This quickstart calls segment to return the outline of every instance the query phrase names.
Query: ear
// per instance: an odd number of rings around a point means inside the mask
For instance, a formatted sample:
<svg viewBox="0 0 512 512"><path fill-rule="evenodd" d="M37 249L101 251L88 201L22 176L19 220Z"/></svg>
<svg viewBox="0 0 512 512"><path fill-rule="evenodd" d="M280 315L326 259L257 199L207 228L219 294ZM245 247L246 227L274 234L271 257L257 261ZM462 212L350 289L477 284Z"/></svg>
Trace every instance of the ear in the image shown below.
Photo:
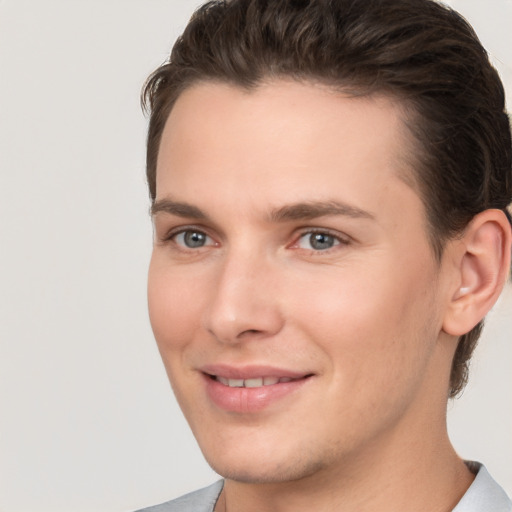
<svg viewBox="0 0 512 512"><path fill-rule="evenodd" d="M450 291L451 297L443 322L443 330L447 333L454 336L460 336L468 332L482 320L495 303L501 292L509 274L511 257L512 231L509 221L503 211L491 209L486 210L475 216L454 248L454 273L453 286Z"/></svg>

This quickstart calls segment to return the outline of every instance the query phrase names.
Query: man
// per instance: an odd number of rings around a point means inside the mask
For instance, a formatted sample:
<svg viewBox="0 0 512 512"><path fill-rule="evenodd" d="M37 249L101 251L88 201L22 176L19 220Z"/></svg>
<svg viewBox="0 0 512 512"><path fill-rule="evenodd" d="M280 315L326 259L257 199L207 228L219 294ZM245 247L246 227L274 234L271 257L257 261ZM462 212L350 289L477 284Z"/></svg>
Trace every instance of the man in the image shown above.
<svg viewBox="0 0 512 512"><path fill-rule="evenodd" d="M458 14L430 0L328 0L297 1L236 0L208 3L195 14L166 62L150 77L143 96L150 113L147 168L156 240L149 275L149 309L153 330L175 394L208 463L225 479L206 489L147 510L158 511L477 511L511 511L511 501L481 465L462 461L451 446L446 429L446 401L464 389L469 361L485 316L498 297L509 273L512 236L508 206L512 199L511 137L501 82L471 28Z"/></svg>

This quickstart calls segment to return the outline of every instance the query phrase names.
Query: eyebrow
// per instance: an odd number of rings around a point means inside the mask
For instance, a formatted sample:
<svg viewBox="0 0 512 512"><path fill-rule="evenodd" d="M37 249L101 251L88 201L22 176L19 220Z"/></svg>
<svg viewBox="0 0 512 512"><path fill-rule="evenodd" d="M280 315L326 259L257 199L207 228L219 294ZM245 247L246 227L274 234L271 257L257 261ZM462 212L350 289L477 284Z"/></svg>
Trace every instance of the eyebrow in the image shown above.
<svg viewBox="0 0 512 512"><path fill-rule="evenodd" d="M372 213L346 203L333 200L334 201L315 201L295 203L277 208L271 210L269 217L270 221L275 222L283 222L297 220L310 220L324 216L339 215L352 218L375 219L375 217ZM199 220L208 220L209 216L197 207L184 202L180 202L169 199L162 199L154 202L151 208L150 212L153 216L161 212L185 218L189 218Z"/></svg>
<svg viewBox="0 0 512 512"><path fill-rule="evenodd" d="M376 219L373 214L357 207L338 201L312 201L286 205L272 211L270 217L272 221L279 222L293 220L309 220L324 216L339 215L353 218Z"/></svg>
<svg viewBox="0 0 512 512"><path fill-rule="evenodd" d="M161 199L153 203L150 210L151 215L153 216L161 212L185 218L191 218L199 220L205 220L209 217L197 207L194 206L187 203L174 201L170 199Z"/></svg>

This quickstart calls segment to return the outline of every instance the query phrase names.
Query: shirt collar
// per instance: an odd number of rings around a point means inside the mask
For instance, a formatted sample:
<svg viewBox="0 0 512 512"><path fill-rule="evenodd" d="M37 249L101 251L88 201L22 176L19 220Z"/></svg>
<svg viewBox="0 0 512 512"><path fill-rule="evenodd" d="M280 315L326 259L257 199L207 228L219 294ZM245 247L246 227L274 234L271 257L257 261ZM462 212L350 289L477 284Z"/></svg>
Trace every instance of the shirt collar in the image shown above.
<svg viewBox="0 0 512 512"><path fill-rule="evenodd" d="M465 494L452 512L482 512L486 511L499 512L512 512L512 502L500 485L494 480L485 467L479 463L470 462L466 464L476 475L475 479Z"/></svg>

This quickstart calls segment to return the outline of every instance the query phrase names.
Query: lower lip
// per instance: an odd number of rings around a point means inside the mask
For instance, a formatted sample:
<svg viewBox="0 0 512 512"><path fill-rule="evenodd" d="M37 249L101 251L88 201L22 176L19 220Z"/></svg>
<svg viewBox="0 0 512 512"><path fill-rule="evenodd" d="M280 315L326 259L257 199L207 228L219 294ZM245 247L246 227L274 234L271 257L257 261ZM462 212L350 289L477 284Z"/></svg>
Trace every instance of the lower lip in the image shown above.
<svg viewBox="0 0 512 512"><path fill-rule="evenodd" d="M253 413L261 411L278 401L300 389L311 377L307 377L287 382L279 383L271 385L252 388L240 387L229 387L206 375L205 376L207 394L211 401L218 407L228 412L243 413Z"/></svg>

